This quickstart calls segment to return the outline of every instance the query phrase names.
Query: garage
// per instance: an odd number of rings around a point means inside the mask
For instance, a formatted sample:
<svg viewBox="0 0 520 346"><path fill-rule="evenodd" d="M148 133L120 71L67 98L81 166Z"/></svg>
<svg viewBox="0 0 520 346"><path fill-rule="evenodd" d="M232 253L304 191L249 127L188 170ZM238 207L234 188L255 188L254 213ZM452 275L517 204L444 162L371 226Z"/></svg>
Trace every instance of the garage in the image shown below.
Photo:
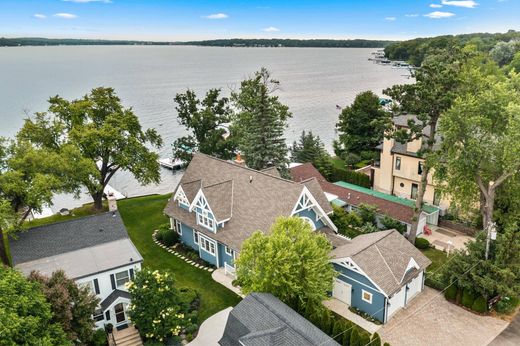
<svg viewBox="0 0 520 346"><path fill-rule="evenodd" d="M405 291L406 291L405 287L402 287L398 292L394 293L394 295L388 300L387 311L387 319L388 319L396 312L400 309L404 307L405 295Z"/></svg>
<svg viewBox="0 0 520 346"><path fill-rule="evenodd" d="M332 295L335 298L349 305L351 305L351 298L352 286L349 284L337 278L336 277L334 284Z"/></svg>

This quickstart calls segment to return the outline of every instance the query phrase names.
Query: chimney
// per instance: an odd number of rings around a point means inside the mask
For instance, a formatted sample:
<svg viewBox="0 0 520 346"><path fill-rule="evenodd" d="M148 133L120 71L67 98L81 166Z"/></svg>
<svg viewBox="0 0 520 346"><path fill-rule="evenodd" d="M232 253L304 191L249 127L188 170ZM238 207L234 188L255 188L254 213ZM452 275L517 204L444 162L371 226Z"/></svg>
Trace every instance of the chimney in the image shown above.
<svg viewBox="0 0 520 346"><path fill-rule="evenodd" d="M245 166L245 160L242 159L240 152L237 152L237 154L235 160L233 162L238 165Z"/></svg>
<svg viewBox="0 0 520 346"><path fill-rule="evenodd" d="M109 210L110 212L114 212L117 211L118 207L117 206L117 201L115 196L113 192L109 192L107 197Z"/></svg>

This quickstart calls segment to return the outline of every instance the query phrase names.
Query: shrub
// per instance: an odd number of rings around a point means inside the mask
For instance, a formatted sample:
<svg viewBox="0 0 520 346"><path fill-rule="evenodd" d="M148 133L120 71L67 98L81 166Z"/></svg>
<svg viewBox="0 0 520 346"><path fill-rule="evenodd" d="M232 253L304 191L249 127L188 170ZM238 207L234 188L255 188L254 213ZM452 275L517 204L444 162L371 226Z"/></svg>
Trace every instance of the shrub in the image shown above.
<svg viewBox="0 0 520 346"><path fill-rule="evenodd" d="M370 344L370 334L366 332L361 332L360 335L360 344L361 346L365 346Z"/></svg>
<svg viewBox="0 0 520 346"><path fill-rule="evenodd" d="M170 224L168 223L164 223L160 225L158 229L160 230L158 231L163 231L170 230L171 228Z"/></svg>
<svg viewBox="0 0 520 346"><path fill-rule="evenodd" d="M462 305L466 307L471 309L475 300L475 296L473 292L467 289L464 289L462 295Z"/></svg>
<svg viewBox="0 0 520 346"><path fill-rule="evenodd" d="M407 228L406 225L397 220L394 219L386 215L380 219L380 223L384 226L384 229L396 229L399 233L403 234L406 233Z"/></svg>
<svg viewBox="0 0 520 346"><path fill-rule="evenodd" d="M508 314L514 311L516 308L520 303L519 299L516 297L503 297L495 306L495 310L499 313L504 314Z"/></svg>
<svg viewBox="0 0 520 346"><path fill-rule="evenodd" d="M334 322L332 330L331 337L334 337L338 335L343 332L344 329L343 328L344 325L341 320L338 319Z"/></svg>
<svg viewBox="0 0 520 346"><path fill-rule="evenodd" d="M157 241L162 242L163 238L163 232L160 230L157 231L155 236Z"/></svg>
<svg viewBox="0 0 520 346"><path fill-rule="evenodd" d="M350 170L340 168L333 166L330 170L331 172L329 176L326 176L327 180L334 182L340 181L344 181L353 184L368 188L373 187L371 182L370 177L365 174L357 172Z"/></svg>
<svg viewBox="0 0 520 346"><path fill-rule="evenodd" d="M454 301L456 300L457 293L458 289L456 285L454 284L448 287L449 288L445 291L444 295L447 300Z"/></svg>
<svg viewBox="0 0 520 346"><path fill-rule="evenodd" d="M427 239L419 237L415 239L415 246L419 249L426 249L430 247L430 243Z"/></svg>
<svg viewBox="0 0 520 346"><path fill-rule="evenodd" d="M387 342L386 342L382 345L385 346L389 346L391 345Z"/></svg>
<svg viewBox="0 0 520 346"><path fill-rule="evenodd" d="M353 326L352 331L350 337L350 341L349 345L352 346L361 346L361 342L359 334L357 327Z"/></svg>
<svg viewBox="0 0 520 346"><path fill-rule="evenodd" d="M358 210L357 208L356 213L360 216L363 221L363 223L369 223L375 225L377 224L376 218L376 214L378 207L374 205L366 204L362 203L358 205Z"/></svg>
<svg viewBox="0 0 520 346"><path fill-rule="evenodd" d="M380 229L376 226L371 223L367 223L369 222L366 223L360 227L360 229L361 233L365 234L368 233L372 233L380 231Z"/></svg>
<svg viewBox="0 0 520 346"><path fill-rule="evenodd" d="M162 232L162 241L164 245L169 247L173 245L178 242L179 238L178 234L173 230L168 230L170 229L163 231Z"/></svg>
<svg viewBox="0 0 520 346"><path fill-rule="evenodd" d="M471 308L472 310L476 312L483 313L487 312L487 303L486 299L482 296L480 296L475 299Z"/></svg>
<svg viewBox="0 0 520 346"><path fill-rule="evenodd" d="M371 339L370 346L381 346L381 339L378 333L374 333Z"/></svg>
<svg viewBox="0 0 520 346"><path fill-rule="evenodd" d="M352 330L352 322L348 321L345 321L344 324L344 330L342 336L342 345L344 346L348 346L350 345L350 341Z"/></svg>
<svg viewBox="0 0 520 346"><path fill-rule="evenodd" d="M107 344L107 339L106 332L102 329L97 329L93 334L92 340L91 341L91 345L94 346L106 346Z"/></svg>

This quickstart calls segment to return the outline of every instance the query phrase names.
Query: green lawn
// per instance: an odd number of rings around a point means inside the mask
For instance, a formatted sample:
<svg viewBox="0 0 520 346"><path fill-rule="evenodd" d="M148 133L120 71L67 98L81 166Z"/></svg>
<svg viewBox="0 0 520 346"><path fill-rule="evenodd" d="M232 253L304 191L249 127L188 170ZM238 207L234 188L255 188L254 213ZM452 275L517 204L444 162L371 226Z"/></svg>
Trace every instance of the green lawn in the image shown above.
<svg viewBox="0 0 520 346"><path fill-rule="evenodd" d="M188 287L193 288L199 292L201 301L199 319L200 323L215 313L227 307L236 305L240 300L238 296L211 278L211 273L194 267L156 245L152 239L152 231L169 220L163 214L163 210L170 195L155 195L144 197L128 199L118 201L119 210L132 240L143 257L145 267L162 270L169 269L175 274L179 287Z"/></svg>
<svg viewBox="0 0 520 346"><path fill-rule="evenodd" d="M432 264L428 267L427 271L429 272L433 272L435 271L445 263L449 258L446 253L440 250L433 248L427 248L429 249L419 250L432 261Z"/></svg>
<svg viewBox="0 0 520 346"><path fill-rule="evenodd" d="M345 169L346 167L346 165L344 161L340 158L336 156L331 158L331 161L334 166L339 169Z"/></svg>

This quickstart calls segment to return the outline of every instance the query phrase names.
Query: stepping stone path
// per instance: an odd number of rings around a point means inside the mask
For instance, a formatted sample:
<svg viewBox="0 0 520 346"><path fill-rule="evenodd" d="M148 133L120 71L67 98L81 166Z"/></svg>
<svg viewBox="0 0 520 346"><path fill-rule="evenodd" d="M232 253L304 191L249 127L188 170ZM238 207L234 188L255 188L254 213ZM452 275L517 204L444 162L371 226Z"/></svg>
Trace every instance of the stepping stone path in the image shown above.
<svg viewBox="0 0 520 346"><path fill-rule="evenodd" d="M209 272L212 272L216 269L209 267L207 267L203 265L199 264L192 260L182 255L175 250L176 248L179 244L178 243L171 247L168 247L159 242L156 238L156 233L157 235L158 230L155 230L152 236L153 241L159 246L164 249L168 252L182 259L187 263L193 266Z"/></svg>

